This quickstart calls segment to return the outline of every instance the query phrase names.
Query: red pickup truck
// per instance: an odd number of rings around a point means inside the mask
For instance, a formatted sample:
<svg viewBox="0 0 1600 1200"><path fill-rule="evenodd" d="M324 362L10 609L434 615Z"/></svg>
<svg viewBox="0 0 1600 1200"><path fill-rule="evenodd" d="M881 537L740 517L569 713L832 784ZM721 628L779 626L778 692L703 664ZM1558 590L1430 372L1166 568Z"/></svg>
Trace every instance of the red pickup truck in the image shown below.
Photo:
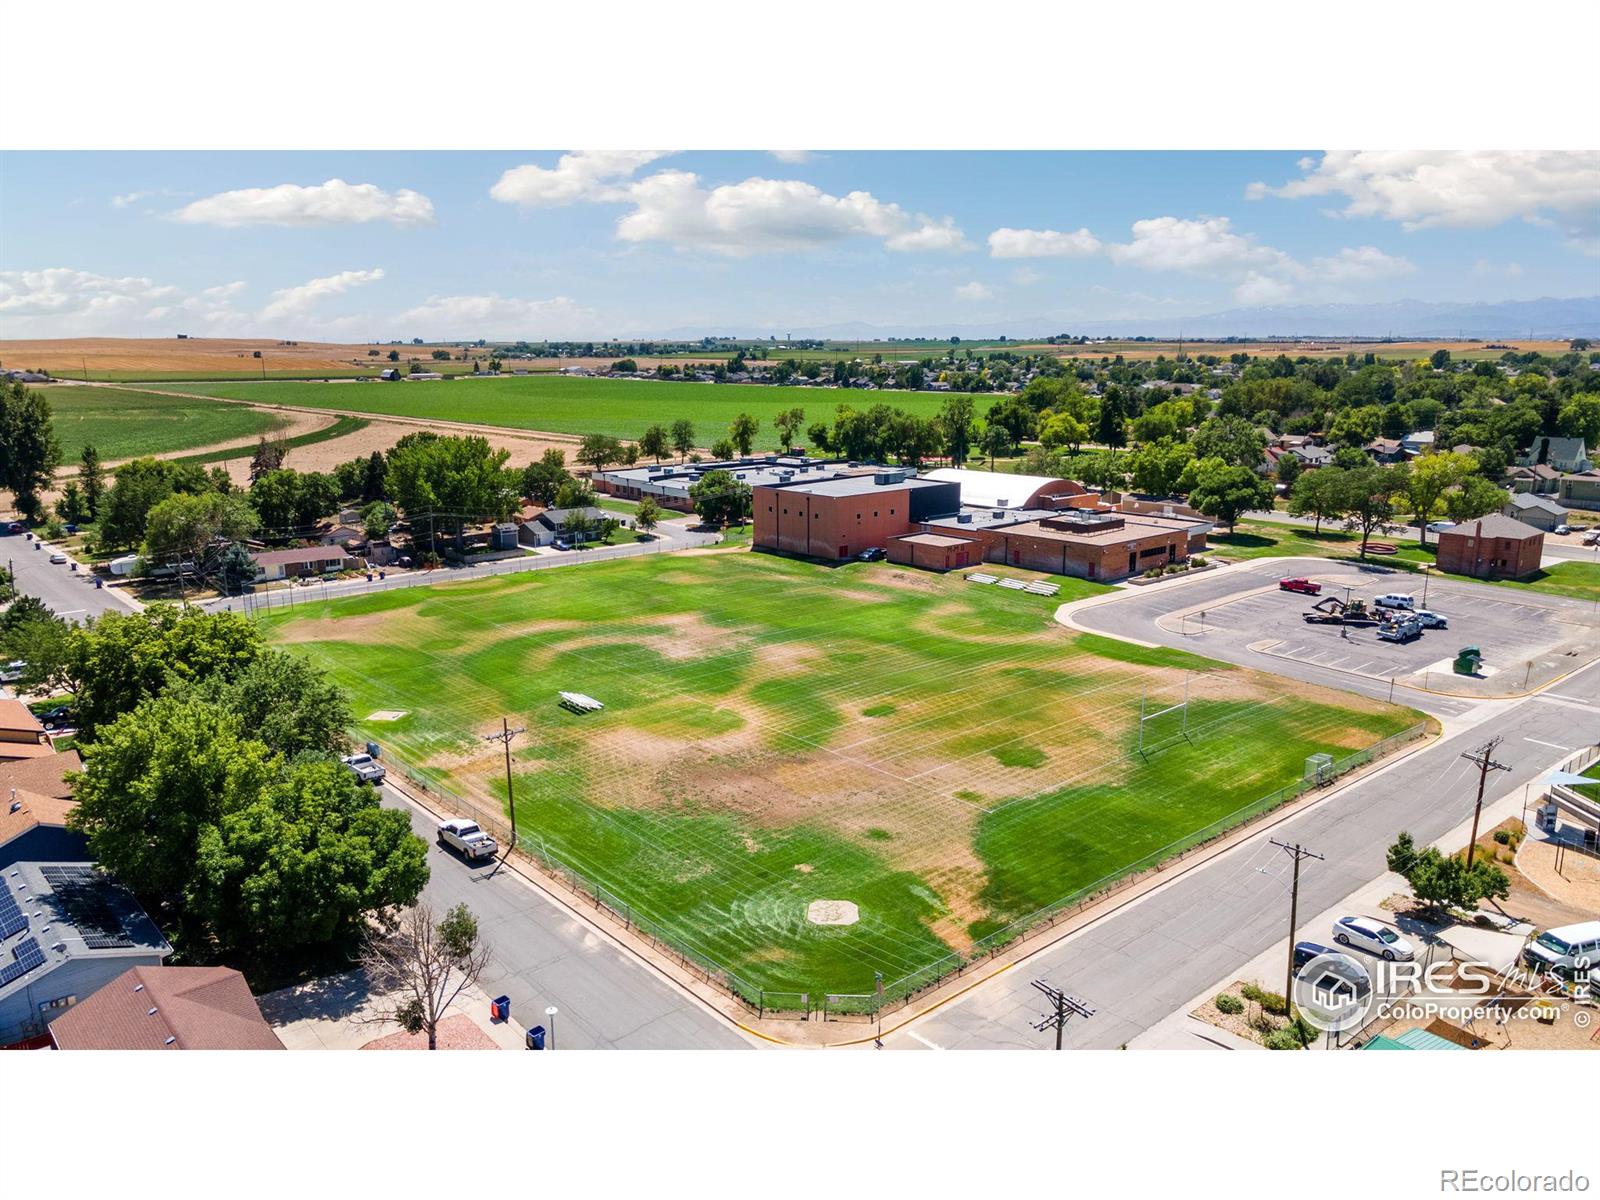
<svg viewBox="0 0 1600 1200"><path fill-rule="evenodd" d="M1309 595L1319 595L1322 589L1321 585L1303 578L1288 578L1280 580L1279 584L1280 590L1301 593Z"/></svg>

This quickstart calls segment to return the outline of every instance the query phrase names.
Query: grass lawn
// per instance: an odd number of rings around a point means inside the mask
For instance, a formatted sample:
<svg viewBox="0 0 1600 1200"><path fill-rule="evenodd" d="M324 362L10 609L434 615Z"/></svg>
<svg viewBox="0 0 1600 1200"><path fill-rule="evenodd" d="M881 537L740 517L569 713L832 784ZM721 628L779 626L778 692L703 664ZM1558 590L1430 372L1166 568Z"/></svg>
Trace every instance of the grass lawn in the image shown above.
<svg viewBox="0 0 1600 1200"><path fill-rule="evenodd" d="M323 664L350 693L362 736L437 785L493 805L504 804L503 759L480 739L507 715L531 732L514 745L518 818L524 836L621 898L654 931L731 969L749 986L778 991L869 993L878 970L890 986L1040 908L1097 887L1300 778L1309 753L1349 754L1420 720L1414 711L1220 665L1193 655L1072 633L1051 619L1057 604L1105 589L1072 579L1051 599L882 564L815 565L762 554L661 555L328 602L262 616L271 636ZM819 899L855 902L861 920L845 927L810 924L807 905ZM1139 713L1178 703L1188 685L1188 742L1177 713L1147 725L1148 759L1137 754ZM579 718L555 706L557 690L582 690L605 703L605 712ZM363 720L382 708L406 712L397 722Z"/></svg>
<svg viewBox="0 0 1600 1200"><path fill-rule="evenodd" d="M75 464L85 445L94 445L105 462L259 437L283 425L283 417L239 405L216 403L199 397L188 399L130 389L61 386L40 388L52 406L54 427L62 446L64 463Z"/></svg>
<svg viewBox="0 0 1600 1200"><path fill-rule="evenodd" d="M923 416L934 416L945 398L935 392L867 393L830 389L537 376L501 377L486 380L403 383L240 383L182 387L199 394L277 404L461 422L571 434L600 433L635 439L653 422L669 427L679 418L691 421L702 446L724 436L734 416L747 411L762 423L757 447L774 448L779 440L770 422L780 410L803 407L809 421L832 419L839 403L861 408L883 402Z"/></svg>

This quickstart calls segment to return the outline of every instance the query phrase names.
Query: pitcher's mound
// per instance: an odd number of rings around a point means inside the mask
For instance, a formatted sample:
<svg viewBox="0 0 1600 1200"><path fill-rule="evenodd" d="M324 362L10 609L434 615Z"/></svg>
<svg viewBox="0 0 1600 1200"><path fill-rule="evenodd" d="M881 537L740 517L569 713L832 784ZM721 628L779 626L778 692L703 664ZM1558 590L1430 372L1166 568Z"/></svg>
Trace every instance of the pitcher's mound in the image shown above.
<svg viewBox="0 0 1600 1200"><path fill-rule="evenodd" d="M848 901L823 899L810 902L807 911L807 918L810 923L831 926L842 926L856 924L859 920L859 910L856 903Z"/></svg>
<svg viewBox="0 0 1600 1200"><path fill-rule="evenodd" d="M404 710L385 710L376 711L368 716L368 721L379 722L390 722L399 720L409 714Z"/></svg>

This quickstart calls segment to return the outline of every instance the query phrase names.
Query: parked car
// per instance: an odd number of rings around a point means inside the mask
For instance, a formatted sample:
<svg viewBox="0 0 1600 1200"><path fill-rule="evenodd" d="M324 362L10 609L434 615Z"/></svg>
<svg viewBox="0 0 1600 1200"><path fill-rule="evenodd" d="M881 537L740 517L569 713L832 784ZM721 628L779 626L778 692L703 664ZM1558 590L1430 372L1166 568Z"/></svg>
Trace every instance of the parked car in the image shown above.
<svg viewBox="0 0 1600 1200"><path fill-rule="evenodd" d="M1376 636L1380 640L1398 643L1408 642L1422 636L1423 624L1413 614L1388 621L1379 627Z"/></svg>
<svg viewBox="0 0 1600 1200"><path fill-rule="evenodd" d="M1413 611L1412 616L1419 621L1423 628L1435 628L1444 629L1448 628L1448 619L1443 615L1431 610L1419 609Z"/></svg>
<svg viewBox="0 0 1600 1200"><path fill-rule="evenodd" d="M382 783L387 775L385 769L371 754L361 753L341 757L341 762L345 765L363 782L377 785Z"/></svg>
<svg viewBox="0 0 1600 1200"><path fill-rule="evenodd" d="M1438 533L1446 532L1456 528L1457 523L1445 520L1430 522L1426 527L1429 532Z"/></svg>
<svg viewBox="0 0 1600 1200"><path fill-rule="evenodd" d="M886 550L882 548L878 548L874 547L863 550L857 556L860 561L867 562L879 561L886 558Z"/></svg>
<svg viewBox="0 0 1600 1200"><path fill-rule="evenodd" d="M565 539L557 538L552 543L555 549L561 551L567 551L573 548Z"/></svg>
<svg viewBox="0 0 1600 1200"><path fill-rule="evenodd" d="M1333 924L1334 941L1342 946L1357 947L1380 956L1389 961L1411 961L1416 952L1409 941L1376 919L1356 916L1341 918Z"/></svg>
<svg viewBox="0 0 1600 1200"><path fill-rule="evenodd" d="M19 659L0 664L0 683L13 683L19 681L27 665L27 661Z"/></svg>
<svg viewBox="0 0 1600 1200"><path fill-rule="evenodd" d="M479 826L471 820L458 818L445 821L438 826L437 840L440 845L456 851L469 860L477 860L495 856L498 852L498 844L494 838L481 830Z"/></svg>
<svg viewBox="0 0 1600 1200"><path fill-rule="evenodd" d="M1309 962L1320 956L1336 953L1335 949L1310 941L1300 941L1295 944L1293 951L1293 964L1296 971L1303 967Z"/></svg>
<svg viewBox="0 0 1600 1200"><path fill-rule="evenodd" d="M1580 971L1588 972L1600 965L1600 919L1551 929L1537 935L1523 951L1524 965L1537 972L1553 972L1570 977Z"/></svg>
<svg viewBox="0 0 1600 1200"><path fill-rule="evenodd" d="M1415 596L1409 593L1385 593L1375 597L1373 602L1376 607L1409 610L1415 608Z"/></svg>
<svg viewBox="0 0 1600 1200"><path fill-rule="evenodd" d="M1572 532L1571 527L1567 524L1563 523L1556 526L1553 531L1554 535L1563 536Z"/></svg>
<svg viewBox="0 0 1600 1200"><path fill-rule="evenodd" d="M61 704L42 710L35 714L47 731L54 732L61 729L74 727L76 723L76 713L69 705Z"/></svg>
<svg viewBox="0 0 1600 1200"><path fill-rule="evenodd" d="M1319 595L1322 589L1322 585L1303 578L1286 578L1279 581L1280 590L1311 595Z"/></svg>
<svg viewBox="0 0 1600 1200"><path fill-rule="evenodd" d="M54 565L61 565L67 563L67 555L63 552L58 550L51 553L49 557L49 562Z"/></svg>
<svg viewBox="0 0 1600 1200"><path fill-rule="evenodd" d="M6 535L14 535L24 533L26 528L24 523L20 521L12 521L5 523L1 528Z"/></svg>

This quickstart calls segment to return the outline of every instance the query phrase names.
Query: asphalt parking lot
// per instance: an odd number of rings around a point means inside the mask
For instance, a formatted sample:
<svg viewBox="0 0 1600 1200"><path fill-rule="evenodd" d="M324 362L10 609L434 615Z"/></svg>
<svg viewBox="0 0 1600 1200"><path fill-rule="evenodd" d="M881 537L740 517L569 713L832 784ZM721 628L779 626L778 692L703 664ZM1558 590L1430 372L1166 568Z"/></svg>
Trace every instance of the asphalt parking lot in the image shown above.
<svg viewBox="0 0 1600 1200"><path fill-rule="evenodd" d="M1394 575L1352 582L1348 576L1319 577L1314 573L1308 577L1325 585L1319 598L1272 589L1234 599L1204 610L1203 627L1249 639L1250 648L1258 653L1379 679L1416 683L1419 676L1439 682L1438 676L1451 676L1453 659L1463 646L1478 645L1483 653L1482 680L1497 677L1512 690L1587 662L1594 655L1597 627L1569 605L1542 602L1519 593L1430 580L1425 607L1448 618L1448 629L1428 629L1408 644L1378 640L1376 627L1307 624L1303 616L1317 600L1331 596L1364 599L1370 608L1376 594L1409 591L1423 608L1421 579ZM1198 612L1185 618L1186 630L1193 633L1202 621Z"/></svg>

